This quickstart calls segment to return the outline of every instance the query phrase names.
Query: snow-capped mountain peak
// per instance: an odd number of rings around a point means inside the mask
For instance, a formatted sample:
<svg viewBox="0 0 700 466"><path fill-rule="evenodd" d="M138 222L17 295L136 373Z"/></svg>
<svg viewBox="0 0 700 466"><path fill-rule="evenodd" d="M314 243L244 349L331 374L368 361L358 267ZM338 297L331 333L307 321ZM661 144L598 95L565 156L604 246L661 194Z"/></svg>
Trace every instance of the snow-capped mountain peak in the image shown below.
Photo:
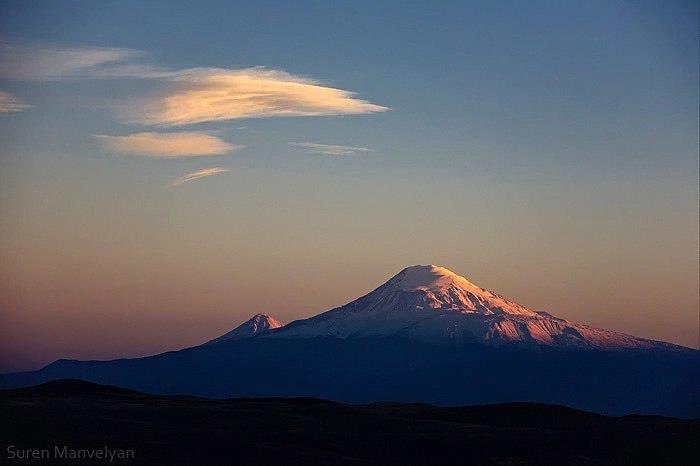
<svg viewBox="0 0 700 466"><path fill-rule="evenodd" d="M258 313L247 321L225 334L204 344L208 344L217 343L222 341L237 340L254 336L270 330L282 327L283 324L269 315Z"/></svg>
<svg viewBox="0 0 700 466"><path fill-rule="evenodd" d="M445 288L451 286L458 286L467 289L471 288L473 289L478 288L466 279L446 268L430 264L432 265L417 265L408 267L404 269L386 283L405 291L427 289L436 289Z"/></svg>
<svg viewBox="0 0 700 466"><path fill-rule="evenodd" d="M546 313L534 311L478 286L447 268L434 265L417 265L406 268L371 292L345 305L306 319L298 320L265 335L265 338L289 338L334 337L339 338L380 337L402 337L430 343L445 344L473 343L491 345L516 344L605 349L640 349L653 348L678 349L682 347L573 323Z"/></svg>
<svg viewBox="0 0 700 466"><path fill-rule="evenodd" d="M476 313L485 315L504 314L532 316L537 316L536 312L519 305L478 286L461 276L444 267L433 265L416 265L404 269L370 294L372 298L381 301L391 301L402 295L402 301L413 301L405 304L416 309L426 308L465 313Z"/></svg>

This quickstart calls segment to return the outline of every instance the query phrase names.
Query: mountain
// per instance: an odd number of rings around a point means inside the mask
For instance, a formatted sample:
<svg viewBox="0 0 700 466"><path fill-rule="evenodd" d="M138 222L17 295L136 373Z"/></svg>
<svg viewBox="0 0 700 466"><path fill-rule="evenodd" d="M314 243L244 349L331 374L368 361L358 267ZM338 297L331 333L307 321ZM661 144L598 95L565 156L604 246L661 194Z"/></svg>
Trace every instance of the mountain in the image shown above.
<svg viewBox="0 0 700 466"><path fill-rule="evenodd" d="M573 323L542 312L534 311L477 286L445 268L430 265L408 267L369 294L336 309L279 327L275 320L261 314L223 336L199 346L142 358L95 361L59 360L37 371L0 375L0 387L15 388L69 377L158 394L184 394L221 398L238 396L253 397L308 396L349 403L367 403L383 401L428 403L447 406L510 402L529 402L557 404L609 415L654 414L687 417L700 417L700 351Z"/></svg>
<svg viewBox="0 0 700 466"><path fill-rule="evenodd" d="M250 319L227 333L219 337L206 342L207 345L224 341L238 340L244 338L249 338L272 329L282 327L282 324L274 318L265 314L259 314L261 313L255 315Z"/></svg>
<svg viewBox="0 0 700 466"><path fill-rule="evenodd" d="M351 338L381 336L398 336L433 344L451 344L474 343L493 345L517 344L527 346L544 346L604 349L610 350L653 349L676 351L687 351L683 347L572 323L544 312L534 311L478 286L446 268L433 265L408 267L370 293L348 304L308 319L296 321L267 336L278 338L329 336L339 338Z"/></svg>

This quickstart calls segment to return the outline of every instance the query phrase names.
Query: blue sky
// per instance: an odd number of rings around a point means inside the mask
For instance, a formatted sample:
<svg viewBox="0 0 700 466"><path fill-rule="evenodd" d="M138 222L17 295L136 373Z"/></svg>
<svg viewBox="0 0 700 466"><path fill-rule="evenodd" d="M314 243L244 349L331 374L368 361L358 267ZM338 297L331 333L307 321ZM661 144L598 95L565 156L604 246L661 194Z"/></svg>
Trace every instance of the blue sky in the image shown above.
<svg viewBox="0 0 700 466"><path fill-rule="evenodd" d="M0 36L5 48L0 90L18 111L0 113L2 237L5 258L3 301L9 330L18 335L39 320L49 328L70 314L88 329L109 323L118 330L98 355L146 352L197 342L256 312L270 312L286 320L309 315L357 296L407 265L436 262L526 304L570 319L697 347L698 2L233 2L4 2L0 9ZM338 88L340 101L330 115L238 117L227 107L228 116L173 123L173 115L147 113L145 104L199 89L205 79L241 80L241 73L257 82L261 75L311 88L311 93ZM28 65L59 50L81 55L116 54L122 58L61 73ZM6 339L7 350L32 363L42 358L28 355L33 337ZM64 344L46 353L88 355L96 345ZM171 336L152 342L153 325L171 317ZM138 77L115 72L113 65L139 66ZM120 340L135 318L143 330ZM197 321L188 331L176 330L182 322ZM286 94L276 111L290 111ZM168 77L143 77L145 73L167 73ZM283 284L269 291L268 280ZM95 296L76 299L86 289Z"/></svg>
<svg viewBox="0 0 700 466"><path fill-rule="evenodd" d="M48 3L42 8L10 1L3 9L2 29L5 40L69 46L122 47L145 52L140 62L176 68L217 67L237 69L259 66L286 71L358 93L361 98L392 108L391 113L366 117L257 121L252 124L269 127L282 139L306 139L321 134L332 143L371 145L385 152L401 152L401 160L431 166L464 158L465 152L482 170L506 167L515 171L554 171L556 176L591 176L603 167L622 177L631 170L669 170L669 160L694 164L694 140L687 137L697 123L697 8L692 2L532 2L525 7L521 2L460 2L439 8L426 4L314 2L305 3L273 2L186 4L166 2ZM64 83L54 86L7 83L4 89L15 90L35 105L37 98L56 108L52 118L68 113L85 129L98 132L114 128L113 117L93 110L89 103L103 92L150 85L133 81L128 83ZM256 140L255 136L234 134L229 122L211 126L235 137ZM76 137L65 142L78 145L79 128L71 121ZM27 125L38 115L24 115L18 124ZM63 99L77 99L69 109ZM398 161L385 156L389 165Z"/></svg>

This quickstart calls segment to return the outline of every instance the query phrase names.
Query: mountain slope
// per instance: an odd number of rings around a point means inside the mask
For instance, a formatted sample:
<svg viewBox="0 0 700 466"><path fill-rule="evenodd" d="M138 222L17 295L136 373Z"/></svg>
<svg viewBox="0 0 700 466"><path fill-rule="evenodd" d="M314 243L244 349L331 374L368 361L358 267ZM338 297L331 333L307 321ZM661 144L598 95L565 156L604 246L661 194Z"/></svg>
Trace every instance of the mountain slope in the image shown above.
<svg viewBox="0 0 700 466"><path fill-rule="evenodd" d="M381 401L422 402L445 406L467 405L518 401L558 404L605 414L656 414L683 417L700 417L700 358L696 352L568 350L546 347L534 351L511 345L495 346L472 344L453 346L424 343L399 337L333 338L260 338L256 337L202 346L141 358L106 361L59 360L38 371L0 375L0 387L21 387L63 378L73 378L159 394L185 394L221 398L231 397L308 396L349 403L364 403Z"/></svg>
<svg viewBox="0 0 700 466"><path fill-rule="evenodd" d="M329 336L340 338L352 338L376 336L398 336L425 342L440 344L478 343L492 345L517 344L531 346L541 345L572 348L586 348L611 350L652 349L684 351L683 347L572 323L546 313L534 311L478 286L446 268L433 265L408 267L370 293L348 304L308 319L296 321L269 334L267 338L281 338Z"/></svg>

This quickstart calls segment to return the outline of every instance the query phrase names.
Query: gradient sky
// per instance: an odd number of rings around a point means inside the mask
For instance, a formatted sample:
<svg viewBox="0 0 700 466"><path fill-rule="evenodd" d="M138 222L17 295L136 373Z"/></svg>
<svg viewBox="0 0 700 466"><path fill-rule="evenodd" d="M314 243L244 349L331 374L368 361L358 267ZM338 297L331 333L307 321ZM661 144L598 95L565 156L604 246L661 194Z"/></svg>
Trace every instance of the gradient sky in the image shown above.
<svg viewBox="0 0 700 466"><path fill-rule="evenodd" d="M1 2L0 23L0 371L35 368L61 357L98 359L143 355L196 344L225 332L258 311L286 321L315 314L365 294L407 265L437 263L527 306L575 321L698 348L698 5L696 1L586 2L257 2Z"/></svg>

